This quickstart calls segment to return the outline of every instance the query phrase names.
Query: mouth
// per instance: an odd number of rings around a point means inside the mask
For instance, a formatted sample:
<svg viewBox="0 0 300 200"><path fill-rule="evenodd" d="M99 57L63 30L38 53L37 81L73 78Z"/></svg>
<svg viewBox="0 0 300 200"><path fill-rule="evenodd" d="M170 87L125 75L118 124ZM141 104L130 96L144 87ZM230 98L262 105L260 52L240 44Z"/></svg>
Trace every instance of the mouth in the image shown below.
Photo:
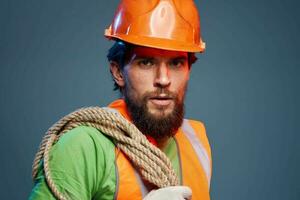
<svg viewBox="0 0 300 200"><path fill-rule="evenodd" d="M159 95L161 96L156 96L149 98L150 102L155 105L158 106L167 106L173 102L173 98L170 97L165 95Z"/></svg>

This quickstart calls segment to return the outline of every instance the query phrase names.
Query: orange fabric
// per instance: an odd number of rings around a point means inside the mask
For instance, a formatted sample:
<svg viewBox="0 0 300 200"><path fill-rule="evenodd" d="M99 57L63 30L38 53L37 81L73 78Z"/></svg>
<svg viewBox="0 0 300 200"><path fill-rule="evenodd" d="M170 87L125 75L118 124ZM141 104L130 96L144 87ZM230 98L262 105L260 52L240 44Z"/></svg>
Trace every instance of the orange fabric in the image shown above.
<svg viewBox="0 0 300 200"><path fill-rule="evenodd" d="M192 199L195 200L201 199L202 200L208 200L210 199L209 192L209 188L207 180L206 175L202 166L197 157L196 153L193 148L189 141L184 134L180 128L178 132L175 136L179 147L179 149L182 169L182 175L183 185L189 186L192 190L193 194L192 195ZM198 133L199 129L198 131L194 132Z"/></svg>
<svg viewBox="0 0 300 200"><path fill-rule="evenodd" d="M127 110L126 104L124 100L125 99L118 99L114 101L108 105L108 107L118 110L122 116L126 118L128 121L132 122L132 121L129 114Z"/></svg>
<svg viewBox="0 0 300 200"><path fill-rule="evenodd" d="M123 153L123 152L119 150L116 147L116 152L117 158L116 162L118 171L118 186L116 192L117 194L116 199L119 200L128 200L128 196L132 200L141 200L142 198L142 193L140 189L139 184L135 175L135 171L130 162Z"/></svg>
<svg viewBox="0 0 300 200"><path fill-rule="evenodd" d="M191 52L203 52L205 48L205 43L202 41L200 33L200 20L197 8L196 7L194 1L180 0L147 0L149 1L139 0L134 1L130 0L122 0L115 14L112 24L105 31L105 36L111 39L119 39L137 45L168 50Z"/></svg>

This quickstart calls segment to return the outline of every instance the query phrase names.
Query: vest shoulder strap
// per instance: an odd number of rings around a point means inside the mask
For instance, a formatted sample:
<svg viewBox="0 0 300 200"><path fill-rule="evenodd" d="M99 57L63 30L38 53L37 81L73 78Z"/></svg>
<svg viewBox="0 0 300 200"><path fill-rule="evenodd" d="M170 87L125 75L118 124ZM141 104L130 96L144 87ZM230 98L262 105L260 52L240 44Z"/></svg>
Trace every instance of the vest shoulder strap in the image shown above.
<svg viewBox="0 0 300 200"><path fill-rule="evenodd" d="M202 123L196 121L184 120L182 125L178 132L175 136L178 146L179 150L182 169L182 173L183 185L186 185L192 188L193 193L193 197L197 199L201 199L206 200L210 199L209 194L209 189L211 173L211 165L210 156L209 150L206 149L204 136L206 137L205 129Z"/></svg>
<svg viewBox="0 0 300 200"><path fill-rule="evenodd" d="M131 200L141 200L148 192L145 187L140 176L129 160L123 152L116 147L116 166L117 176L116 187L115 200L127 200L129 196Z"/></svg>

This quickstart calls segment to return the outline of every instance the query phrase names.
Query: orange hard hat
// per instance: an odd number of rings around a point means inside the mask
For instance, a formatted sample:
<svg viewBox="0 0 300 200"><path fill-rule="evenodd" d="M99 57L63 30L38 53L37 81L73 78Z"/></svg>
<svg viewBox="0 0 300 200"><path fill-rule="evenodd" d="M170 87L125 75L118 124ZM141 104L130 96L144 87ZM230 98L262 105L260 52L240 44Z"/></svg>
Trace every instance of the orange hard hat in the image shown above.
<svg viewBox="0 0 300 200"><path fill-rule="evenodd" d="M105 32L105 36L111 39L119 39L137 45L155 48L170 50L192 52L203 52L205 48L205 44L202 40L200 34L200 22L198 12L193 0L122 0L115 14L113 22Z"/></svg>

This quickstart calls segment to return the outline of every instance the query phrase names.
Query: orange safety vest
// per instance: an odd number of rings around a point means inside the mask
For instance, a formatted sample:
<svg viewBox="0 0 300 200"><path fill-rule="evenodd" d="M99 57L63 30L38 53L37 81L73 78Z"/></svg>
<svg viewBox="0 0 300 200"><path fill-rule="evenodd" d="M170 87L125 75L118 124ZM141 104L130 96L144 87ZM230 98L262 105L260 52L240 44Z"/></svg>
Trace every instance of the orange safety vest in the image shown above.
<svg viewBox="0 0 300 200"><path fill-rule="evenodd" d="M206 134L204 125L200 122L197 121L184 119L183 123L175 135L174 139L175 139L177 146L180 160L182 185L189 186L192 191L192 198L195 200L201 199L202 200L210 200L209 192L211 173L211 155L210 146ZM149 192L137 170L133 166L124 153L116 148L116 171L117 175L115 199L118 200L126 200L130 197L131 200L141 200ZM109 107L117 110L126 118L130 121L130 119L126 109L126 103L122 100L117 100L110 104Z"/></svg>

